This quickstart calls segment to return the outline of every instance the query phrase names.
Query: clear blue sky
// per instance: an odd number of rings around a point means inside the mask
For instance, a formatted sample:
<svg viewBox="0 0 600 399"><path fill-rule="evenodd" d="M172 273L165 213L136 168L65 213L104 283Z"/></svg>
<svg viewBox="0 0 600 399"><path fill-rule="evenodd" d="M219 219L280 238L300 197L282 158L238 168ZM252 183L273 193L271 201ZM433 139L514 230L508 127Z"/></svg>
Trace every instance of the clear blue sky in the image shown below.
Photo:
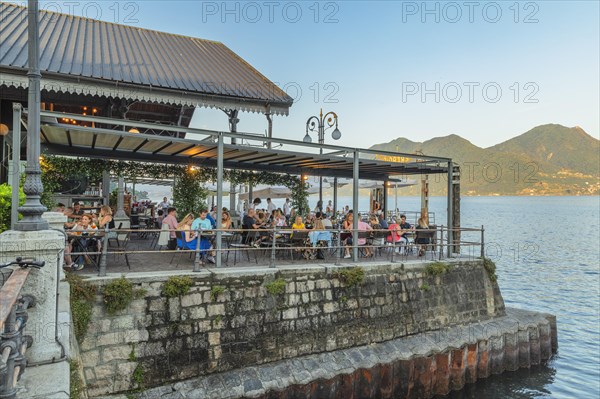
<svg viewBox="0 0 600 399"><path fill-rule="evenodd" d="M525 2L473 2L472 9L463 2L428 2L424 11L422 2L381 1L297 2L148 1L128 2L98 1L92 6L79 2L72 13L93 18L100 11L103 20L219 41L225 44L270 79L286 89L296 99L288 117L275 117L274 136L302 139L307 118L323 109L338 112L343 145L366 147L402 136L417 141L456 133L480 146L487 147L522 133L537 125L551 123L581 127L594 137L599 135L600 10L598 1L547 1ZM202 110L193 121L199 127L227 129L227 121L220 111ZM242 113L238 131L264 132L267 123L263 116ZM41 1L42 8L68 10L69 2ZM421 97L423 88L431 93Z"/></svg>

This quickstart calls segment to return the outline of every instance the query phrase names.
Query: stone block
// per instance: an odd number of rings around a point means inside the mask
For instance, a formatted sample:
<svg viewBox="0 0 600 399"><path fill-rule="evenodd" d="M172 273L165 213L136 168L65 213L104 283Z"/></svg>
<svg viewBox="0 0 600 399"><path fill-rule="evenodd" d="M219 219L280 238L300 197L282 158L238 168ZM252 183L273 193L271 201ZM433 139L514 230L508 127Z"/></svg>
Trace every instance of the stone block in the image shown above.
<svg viewBox="0 0 600 399"><path fill-rule="evenodd" d="M124 332L112 332L108 333L102 334L97 337L97 345L100 346L108 346L121 344L125 342L124 336Z"/></svg>
<svg viewBox="0 0 600 399"><path fill-rule="evenodd" d="M105 363L111 362L113 360L124 360L128 358L133 348L129 345L121 345L119 346L107 347L102 350L102 362Z"/></svg>
<svg viewBox="0 0 600 399"><path fill-rule="evenodd" d="M297 308L293 307L295 308L290 308L283 311L282 314L282 318L285 320L296 319L298 316L298 308Z"/></svg>
<svg viewBox="0 0 600 399"><path fill-rule="evenodd" d="M223 304L212 304L208 305L207 310L208 316L212 317L215 316L220 315L224 315L225 313L225 305Z"/></svg>
<svg viewBox="0 0 600 399"><path fill-rule="evenodd" d="M203 293L191 293L193 294L184 295L181 299L181 307L185 307L201 305L204 303Z"/></svg>

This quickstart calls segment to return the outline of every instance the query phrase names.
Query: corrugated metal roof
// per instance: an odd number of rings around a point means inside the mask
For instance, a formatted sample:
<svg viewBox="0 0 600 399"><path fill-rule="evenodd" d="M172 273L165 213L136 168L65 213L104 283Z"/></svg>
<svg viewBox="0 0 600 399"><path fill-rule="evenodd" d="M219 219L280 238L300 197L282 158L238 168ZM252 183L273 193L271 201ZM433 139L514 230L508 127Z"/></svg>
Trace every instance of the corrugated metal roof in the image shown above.
<svg viewBox="0 0 600 399"><path fill-rule="evenodd" d="M188 95L192 93L218 96L221 103L228 98L238 102L245 100L262 102L280 109L290 107L293 101L287 94L222 43L184 36L45 11L40 11L40 68L43 73L52 74L54 78L60 75L76 78L88 78L134 85L155 90L159 88L179 91ZM0 66L27 70L27 8L0 2Z"/></svg>

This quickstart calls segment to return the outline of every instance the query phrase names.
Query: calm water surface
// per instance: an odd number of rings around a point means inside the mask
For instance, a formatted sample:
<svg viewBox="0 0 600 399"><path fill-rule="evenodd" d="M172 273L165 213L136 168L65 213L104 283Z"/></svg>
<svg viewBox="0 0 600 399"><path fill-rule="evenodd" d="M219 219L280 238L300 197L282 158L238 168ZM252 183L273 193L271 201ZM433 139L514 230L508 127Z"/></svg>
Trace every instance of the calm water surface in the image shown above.
<svg viewBox="0 0 600 399"><path fill-rule="evenodd" d="M497 263L498 281L507 306L552 313L557 316L559 348L557 355L548 363L531 369L505 373L467 386L463 391L450 394L450 398L600 398L600 197L464 197L461 201L461 225L465 227L485 226L485 238L487 245L487 255ZM430 198L430 209L435 212L438 224L445 224L446 207L445 198ZM402 197L399 201L399 209L416 210L420 208L420 198ZM367 209L369 199L361 197L361 209ZM339 204L351 204L351 199L342 197ZM311 197L311 206L315 206L317 200ZM392 208L394 203L393 197L389 202Z"/></svg>

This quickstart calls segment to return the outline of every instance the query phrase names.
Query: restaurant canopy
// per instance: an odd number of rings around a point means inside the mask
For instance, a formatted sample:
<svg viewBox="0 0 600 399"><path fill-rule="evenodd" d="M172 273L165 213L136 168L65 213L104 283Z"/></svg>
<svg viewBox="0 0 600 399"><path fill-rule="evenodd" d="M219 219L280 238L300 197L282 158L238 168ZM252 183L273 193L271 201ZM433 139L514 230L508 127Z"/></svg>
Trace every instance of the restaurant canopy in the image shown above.
<svg viewBox="0 0 600 399"><path fill-rule="evenodd" d="M206 138L194 140L189 138L133 133L123 129L132 121L42 111L41 141L43 153L58 155L81 156L96 158L213 167L217 167L217 146L216 139L220 134L224 137L249 138L245 134L169 126L160 127L174 132L192 133ZM285 139L261 137L261 141L284 146L285 150L240 145L224 144L223 153L223 166L227 169L236 169L322 176L354 178L354 154L357 153L360 179L387 181L396 176L419 174L447 173L450 159L446 158L326 145L308 143ZM58 122L64 119L93 122L105 128L77 126ZM405 157L406 162L396 162L372 159L376 154ZM157 128L154 124L137 122L135 126L148 129ZM320 148L327 150L323 155L315 152Z"/></svg>

